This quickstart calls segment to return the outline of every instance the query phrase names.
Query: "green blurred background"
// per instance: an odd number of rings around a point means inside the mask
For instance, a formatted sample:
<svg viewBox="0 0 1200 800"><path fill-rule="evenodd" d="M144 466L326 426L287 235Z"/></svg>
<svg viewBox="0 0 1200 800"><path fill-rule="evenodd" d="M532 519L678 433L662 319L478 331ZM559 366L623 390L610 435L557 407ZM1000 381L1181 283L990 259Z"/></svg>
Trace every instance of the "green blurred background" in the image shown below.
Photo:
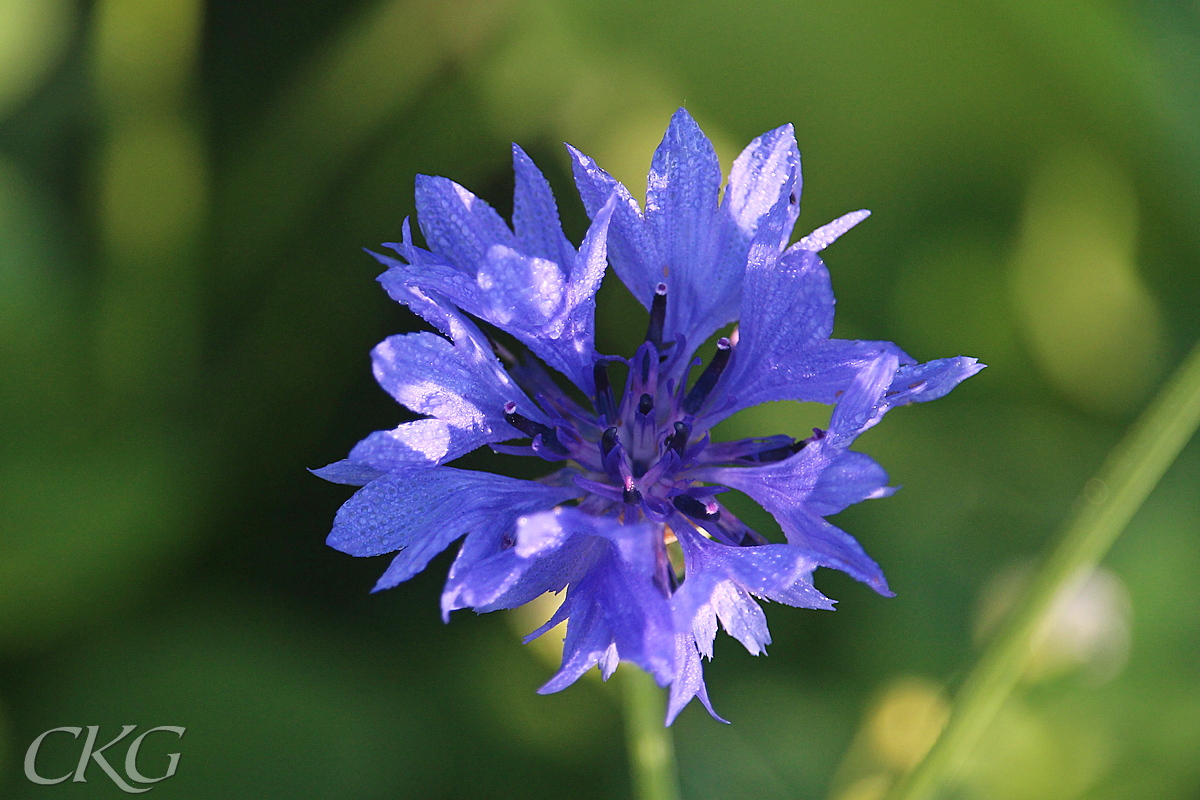
<svg viewBox="0 0 1200 800"><path fill-rule="evenodd" d="M512 202L508 142L519 141L550 175L572 238L586 229L560 142L571 141L637 190L671 111L685 104L714 140L725 165L752 136L792 121L806 166L802 231L863 206L875 215L826 253L839 299L838 335L896 340L921 360L967 353L991 366L943 401L896 411L861 441L906 489L838 517L883 565L898 596L887 601L838 573L818 572L818 586L841 602L836 614L771 607L772 655L757 660L723 637L706 675L724 727L693 706L675 724L685 797L874 799L929 745L951 693L1101 459L1200 331L1200 4L1192 0L775 1L513 0L0 0L0 795L15 797L124 797L93 764L86 784L31 785L20 770L27 745L49 727L99 725L105 742L124 724L186 726L182 746L147 739L142 771L160 775L165 751L183 752L177 776L156 786L156 798L622 798L630 793L615 688L590 678L554 697L533 694L553 670L553 643L522 647L517 638L542 621L527 611L440 622L436 603L448 556L411 583L375 596L367 592L387 561L351 559L323 546L334 510L350 493L304 471L342 457L358 438L403 416L369 376L368 348L416 323L373 283L379 267L359 248L397 239L417 172L448 175L507 211ZM1021 686L948 796L961 799L1200 797L1200 445L1192 444L1173 467L1106 562L1063 607ZM602 350L629 353L645 322L617 285L604 285L600 318ZM804 433L813 410L781 403L737 417L727 435ZM63 735L38 760L44 776L69 772L80 750ZM480 453L468 464L508 470L509 460Z"/></svg>

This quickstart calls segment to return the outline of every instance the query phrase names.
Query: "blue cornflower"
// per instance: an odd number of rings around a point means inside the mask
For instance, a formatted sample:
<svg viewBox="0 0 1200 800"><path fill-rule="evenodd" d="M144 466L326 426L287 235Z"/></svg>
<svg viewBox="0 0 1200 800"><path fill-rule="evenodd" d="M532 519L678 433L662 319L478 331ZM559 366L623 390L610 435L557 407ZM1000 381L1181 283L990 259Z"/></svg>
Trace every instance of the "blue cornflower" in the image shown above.
<svg viewBox="0 0 1200 800"><path fill-rule="evenodd" d="M394 257L375 255L387 269L379 279L388 293L438 330L389 337L372 351L375 377L397 401L424 418L369 435L343 460L316 471L322 478L363 487L338 511L328 544L355 557L398 552L374 588L387 589L413 576L453 542L463 539L442 595L443 616L460 607L482 612L519 606L549 591L567 591L559 610L529 639L567 621L562 666L540 692L560 691L594 665L608 678L620 660L634 662L670 689L667 723L695 696L712 712L702 678L701 656L710 657L718 623L756 655L771 641L757 597L806 608L834 607L811 583L816 566L837 568L890 596L882 571L853 538L824 519L862 500L892 493L882 466L848 447L893 406L939 398L983 366L964 356L920 364L889 342L831 339L834 298L819 252L868 214L850 213L788 246L800 203L800 160L791 125L761 135L736 158L725 189L714 148L685 110L676 112L652 162L644 212L627 190L586 156L570 147L577 187L592 223L578 250L564 237L550 186L526 154L514 144L515 194L512 228L489 205L446 178L419 176L416 185L417 214L427 248L415 245L407 219ZM800 441L784 435L713 443L710 428L742 408L779 399L834 404L829 428ZM629 359L595 353L594 297L608 263L650 314L645 341ZM446 466L447 462L481 446L550 462L550 474L533 482ZM719 495L731 487L750 496L778 519L788 542L772 543L728 511ZM738 323L693 380L696 347L735 319ZM576 387L586 404L562 389L547 365ZM519 343L505 347L484 331L495 328Z"/></svg>

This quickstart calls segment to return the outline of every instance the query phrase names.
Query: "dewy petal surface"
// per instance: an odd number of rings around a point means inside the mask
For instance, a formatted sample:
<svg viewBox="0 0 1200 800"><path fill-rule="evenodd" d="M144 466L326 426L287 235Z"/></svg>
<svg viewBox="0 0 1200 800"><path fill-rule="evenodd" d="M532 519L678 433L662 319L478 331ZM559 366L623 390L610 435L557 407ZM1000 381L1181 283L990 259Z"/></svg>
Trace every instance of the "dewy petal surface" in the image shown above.
<svg viewBox="0 0 1200 800"><path fill-rule="evenodd" d="M654 553L661 545L661 532L650 523L624 524L613 518L597 518L568 508L527 519L518 531L518 539L530 535L525 529L541 527L540 538L553 538L560 545L574 538L587 537L595 543L594 560L584 575L570 586L560 609L535 636L564 619L568 620L562 665L558 673L538 691L544 693L559 691L574 682L588 669L605 661L610 650L620 658L638 664L665 686L673 679L675 652L672 621L666 592L653 581L657 565Z"/></svg>
<svg viewBox="0 0 1200 800"><path fill-rule="evenodd" d="M523 518L517 518L516 531L496 529L473 533L466 538L458 556L452 565L442 597L443 616L448 620L451 610L472 608L481 613L498 609L518 607L547 592L558 592L583 575L595 558L596 543L587 537L568 537L549 546L532 550L515 546L523 527Z"/></svg>
<svg viewBox="0 0 1200 800"><path fill-rule="evenodd" d="M693 631L699 652L711 659L717 621L753 655L763 654L770 641L765 616L753 597L773 600L799 607L833 610L833 602L816 590L810 576L820 562L811 553L792 545L766 545L751 547L738 547L717 543L697 534L687 532L686 528L679 534L688 565L688 577L671 598L677 629Z"/></svg>
<svg viewBox="0 0 1200 800"><path fill-rule="evenodd" d="M399 289L399 295L419 314L450 338L425 332L389 337L372 351L372 367L377 381L394 399L411 410L431 418L402 424L394 430L376 432L359 444L351 454L349 461L381 470L424 463L430 465L445 463L485 444L510 439L520 434L505 421L502 407L512 401L521 412L538 421L546 420L543 412L513 383L477 326L436 295L408 285Z"/></svg>
<svg viewBox="0 0 1200 800"><path fill-rule="evenodd" d="M665 337L670 342L679 333L697 345L697 329L709 321L729 315L730 309L718 310L722 304L736 303L729 293L736 290L742 265L719 262L716 256L719 231L717 216L721 169L713 146L688 113L681 108L672 118L668 129L651 162L646 199L645 223L650 236L655 243L661 272L659 280L667 285L673 301L668 304Z"/></svg>
<svg viewBox="0 0 1200 800"><path fill-rule="evenodd" d="M389 588L413 576L452 542L468 532L484 535L497 531L511 529L518 516L554 506L579 494L571 487L553 487L501 476L446 467L396 469L362 488L339 509L327 544L350 555L365 556L401 551L375 588Z"/></svg>
<svg viewBox="0 0 1200 800"><path fill-rule="evenodd" d="M860 222L867 218L871 213L867 210L858 210L844 215L827 224L822 226L804 237L797 243L797 247L813 252L819 252L827 247Z"/></svg>
<svg viewBox="0 0 1200 800"><path fill-rule="evenodd" d="M451 265L467 273L473 273L482 259L493 245L499 244L511 246L516 243L514 234L491 206L457 183L441 177L418 175L416 181L416 206L420 228L431 251L445 257Z"/></svg>
<svg viewBox="0 0 1200 800"><path fill-rule="evenodd" d="M788 124L761 135L751 142L733 163L722 205L731 220L741 234L741 246L747 248L757 232L761 221L780 200L783 193L787 191L788 222L780 227L779 250L785 245L799 212L799 199L802 183L800 172L800 157L792 125Z"/></svg>
<svg viewBox="0 0 1200 800"><path fill-rule="evenodd" d="M514 200L517 234L513 233L491 207L460 186L449 181L430 179L418 181L419 194L428 208L445 213L448 219L421 225L432 251L415 247L406 229L404 241L393 247L405 261L372 253L388 269L379 279L391 296L403 303L414 289L441 295L466 312L506 331L585 391L591 390L591 366L594 355L594 297L604 273L609 222L616 200L611 197L599 207L582 246L577 253L564 238L548 183L519 147L513 152L518 174ZM463 241L453 239L457 232Z"/></svg>
<svg viewBox="0 0 1200 800"><path fill-rule="evenodd" d="M776 231L786 223L786 207L781 203L772 208L748 254L738 345L724 378L733 402L716 410L721 420L739 410L770 401L795 400L833 404L860 371L875 361L883 353L892 353L900 363L914 363L913 359L890 342L879 342L829 339L833 326L835 300L827 269L815 252L794 246L781 254L775 249Z"/></svg>
<svg viewBox="0 0 1200 800"><path fill-rule="evenodd" d="M694 697L699 698L703 706L714 719L723 723L729 723L715 712L708 696L703 678L703 671L700 653L693 634L689 631L675 634L677 674L670 686L665 724L670 726L682 710Z"/></svg>
<svg viewBox="0 0 1200 800"><path fill-rule="evenodd" d="M513 218L513 225L519 248L522 252L566 266L572 264L575 256L575 249L563 234L557 206L550 185L531 159L517 144L512 145L515 179Z"/></svg>

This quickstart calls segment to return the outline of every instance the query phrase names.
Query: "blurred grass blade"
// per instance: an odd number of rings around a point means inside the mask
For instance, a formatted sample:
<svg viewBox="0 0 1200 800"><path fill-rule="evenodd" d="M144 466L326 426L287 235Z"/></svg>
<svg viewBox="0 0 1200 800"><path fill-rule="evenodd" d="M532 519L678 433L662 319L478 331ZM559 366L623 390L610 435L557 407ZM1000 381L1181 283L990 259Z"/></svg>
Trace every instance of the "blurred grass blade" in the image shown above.
<svg viewBox="0 0 1200 800"><path fill-rule="evenodd" d="M1034 641L1057 597L1081 574L1087 574L1095 568L1200 424L1200 347L1199 343L1129 432L1108 457L1097 476L1090 480L1060 541L1043 564L1030 589L1003 628L987 648L960 690L947 727L923 761L897 784L889 800L925 800L948 780L979 740L1017 684Z"/></svg>

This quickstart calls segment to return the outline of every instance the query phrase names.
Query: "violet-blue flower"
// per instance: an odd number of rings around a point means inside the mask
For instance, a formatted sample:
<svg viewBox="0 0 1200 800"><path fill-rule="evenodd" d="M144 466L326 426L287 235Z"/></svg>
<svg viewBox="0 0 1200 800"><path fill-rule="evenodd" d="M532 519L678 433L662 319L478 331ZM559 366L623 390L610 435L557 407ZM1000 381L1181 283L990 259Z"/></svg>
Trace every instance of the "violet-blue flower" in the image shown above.
<svg viewBox="0 0 1200 800"><path fill-rule="evenodd" d="M571 147L575 181L592 223L578 250L564 237L550 186L526 154L514 145L515 193L511 228L487 203L445 178L419 176L416 186L417 218L426 246L417 246L406 220L396 258L379 254L384 289L437 330L390 337L372 351L375 377L396 400L423 418L369 435L343 460L316 471L327 480L362 486L338 511L328 544L355 557L397 553L375 588L389 588L421 571L435 555L462 539L441 598L443 614L466 607L482 612L519 606L547 592L565 592L560 608L531 638L567 621L562 666L540 692L561 690L596 665L607 679L621 661L633 662L670 690L667 723L695 696L712 712L702 677L702 657L710 658L718 624L754 654L763 653L770 638L759 599L819 610L834 606L811 582L816 567L834 567L890 596L883 573L854 538L825 519L860 501L892 493L884 468L849 446L892 407L939 398L983 366L964 356L920 364L890 342L831 339L834 298L820 252L868 214L850 213L789 245L801 191L800 159L791 125L755 138L734 163L725 189L714 148L685 110L676 112L651 164L645 208L591 159ZM799 441L784 435L714 443L711 428L743 408L780 399L834 404L829 427ZM647 311L645 342L629 357L597 354L594 339L595 294L608 263ZM499 452L547 461L546 477L532 481L455 468L446 463L485 444ZM776 517L787 541L773 543L738 519L720 499L729 488L743 492ZM736 321L704 361L695 353L712 335Z"/></svg>

